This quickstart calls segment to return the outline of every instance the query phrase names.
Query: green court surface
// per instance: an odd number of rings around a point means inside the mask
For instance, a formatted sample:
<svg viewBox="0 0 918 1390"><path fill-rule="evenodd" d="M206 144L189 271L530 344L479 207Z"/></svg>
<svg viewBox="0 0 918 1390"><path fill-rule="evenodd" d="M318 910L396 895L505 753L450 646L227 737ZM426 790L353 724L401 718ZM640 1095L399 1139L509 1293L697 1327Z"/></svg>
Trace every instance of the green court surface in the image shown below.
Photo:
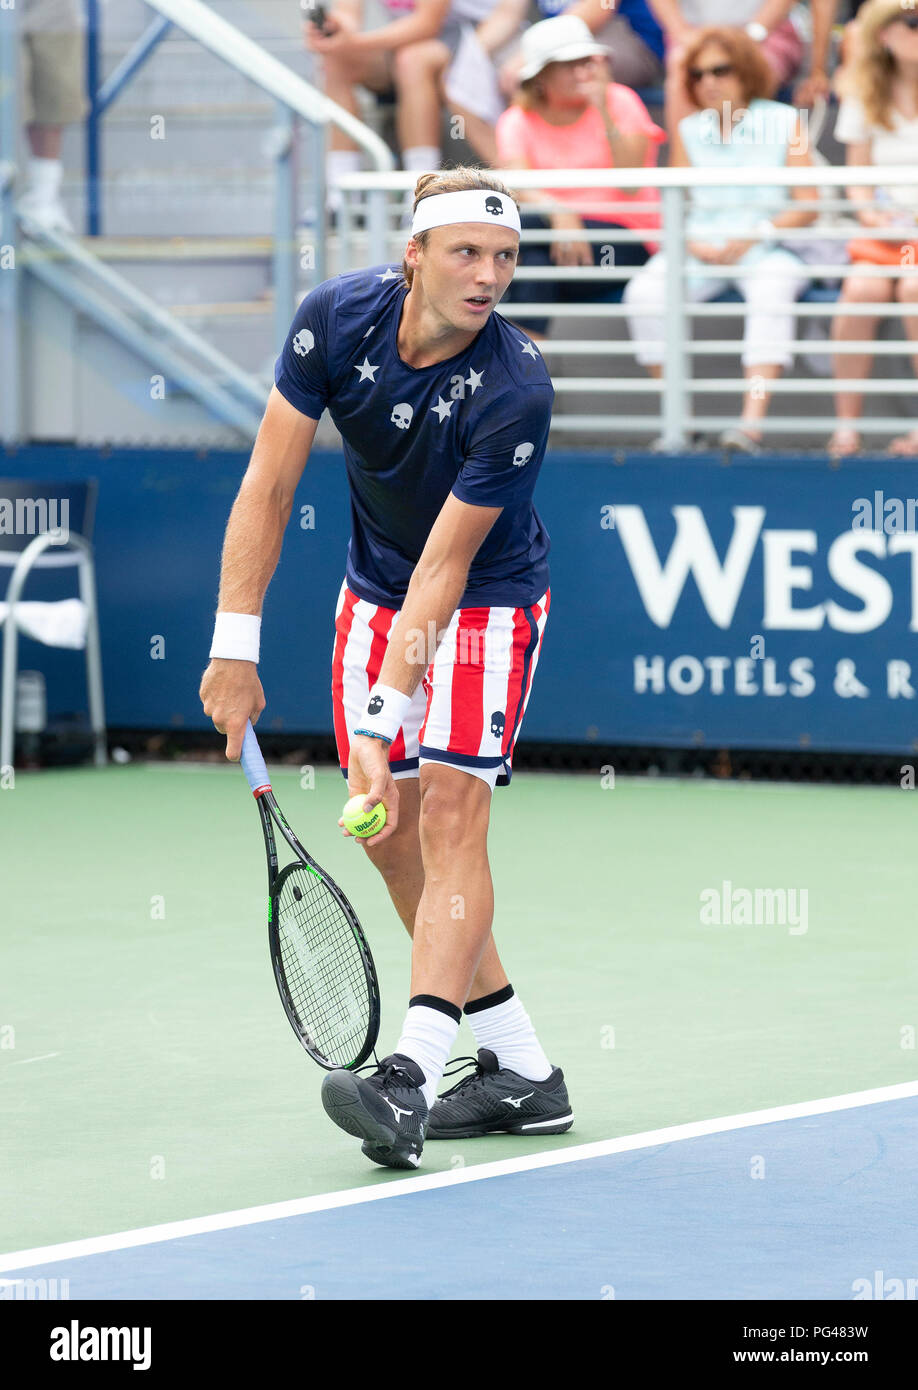
<svg viewBox="0 0 918 1390"><path fill-rule="evenodd" d="M916 793L893 789L621 778L608 790L596 776L522 773L495 795L491 843L497 902L494 930L509 973L553 1062L565 1069L577 1120L569 1135L543 1139L503 1137L426 1145L421 1173L913 1080L918 1016L914 952ZM15 788L0 791L0 1118L0 1250L9 1251L406 1177L364 1161L357 1143L330 1125L318 1099L322 1074L296 1043L276 995L266 944L264 854L257 813L239 769L207 764L138 765L18 776ZM335 825L346 787L335 769L319 769L310 790L295 769L276 770L277 798L309 850L341 882L364 923L379 968L383 1005L380 1056L396 1042L407 998L409 942L371 865ZM713 925L701 921L701 893L737 889L806 889L804 922ZM456 1054L473 1051L472 1035L463 1023Z"/></svg>

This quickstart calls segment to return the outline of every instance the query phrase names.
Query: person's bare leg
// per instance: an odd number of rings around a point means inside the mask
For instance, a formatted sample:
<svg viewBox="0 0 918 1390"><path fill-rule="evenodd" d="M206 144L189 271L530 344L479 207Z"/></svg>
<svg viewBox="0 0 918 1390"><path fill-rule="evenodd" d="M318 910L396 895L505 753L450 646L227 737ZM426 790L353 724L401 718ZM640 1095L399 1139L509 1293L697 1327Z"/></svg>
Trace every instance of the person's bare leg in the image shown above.
<svg viewBox="0 0 918 1390"><path fill-rule="evenodd" d="M918 428L914 428L905 434L892 440L888 448L891 453L912 457L918 453ZM895 282L895 298L898 303L918 305L918 282L909 278L903 278ZM918 343L918 314L914 317L906 317L903 321L906 333L912 345ZM912 353L913 370L918 379L918 350Z"/></svg>
<svg viewBox="0 0 918 1390"><path fill-rule="evenodd" d="M450 116L460 117L462 135L482 161L493 168L499 165L495 128L491 123L458 105L445 103L448 107Z"/></svg>
<svg viewBox="0 0 918 1390"><path fill-rule="evenodd" d="M421 802L419 778L399 778L399 823L397 832L375 850L370 842L364 842L367 857L382 876L396 911L410 936L414 937L416 917L424 888L425 877L419 830L419 814ZM493 936L489 934L469 995L469 999L482 998L503 988L508 980L499 958ZM470 782L478 781L465 774L458 774Z"/></svg>
<svg viewBox="0 0 918 1390"><path fill-rule="evenodd" d="M33 157L60 160L62 149L62 127L58 126L32 124L27 127L28 138Z"/></svg>
<svg viewBox="0 0 918 1390"><path fill-rule="evenodd" d="M492 791L485 781L444 764L425 764L421 770L420 842L424 866L424 889L418 907L413 938L411 995L429 994L464 1007L472 989L491 931L494 904L493 887L486 849ZM502 971L500 983L489 983L489 992L507 983Z"/></svg>
<svg viewBox="0 0 918 1390"><path fill-rule="evenodd" d="M881 315L857 315L844 313L845 305L869 305L890 302L894 285L891 280L861 273L856 266L854 272L845 279L839 303L839 311L832 320L832 338L834 342L854 342L875 337ZM836 409L839 425L829 442L829 452L837 456L857 451L860 441L856 426L861 416L863 392L847 390L836 392ZM834 354L833 371L836 378L864 380L871 374L874 353L866 350L853 353Z"/></svg>
<svg viewBox="0 0 918 1390"><path fill-rule="evenodd" d="M449 51L444 44L435 39L406 45L395 52L393 59L393 70L397 95L397 133L400 148L403 152L414 149L440 146L440 122L441 108L440 77L449 59Z"/></svg>
<svg viewBox="0 0 918 1390"><path fill-rule="evenodd" d="M767 413L771 393L764 389L761 383L775 380L781 374L782 368L779 364L758 364L744 368L744 375L750 385L744 397L741 419L741 428L753 439L757 441L761 438L760 426Z"/></svg>
<svg viewBox="0 0 918 1390"><path fill-rule="evenodd" d="M389 84L389 71L385 55L381 53L371 53L351 60L327 55L322 59L323 87L326 95L356 117L361 117L356 88L363 86L372 91L385 91ZM330 151L357 151L359 146L335 125L330 125L328 147Z"/></svg>

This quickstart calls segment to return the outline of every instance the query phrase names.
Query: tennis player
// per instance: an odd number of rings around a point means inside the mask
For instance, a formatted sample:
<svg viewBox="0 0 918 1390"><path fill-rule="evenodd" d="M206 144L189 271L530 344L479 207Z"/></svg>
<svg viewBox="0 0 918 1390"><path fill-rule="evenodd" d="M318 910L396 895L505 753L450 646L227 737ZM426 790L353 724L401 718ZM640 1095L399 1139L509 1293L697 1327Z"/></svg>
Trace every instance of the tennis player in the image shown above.
<svg viewBox="0 0 918 1390"><path fill-rule="evenodd" d="M531 499L548 438L553 391L546 367L531 340L493 312L513 276L519 247L520 212L506 188L483 170L456 169L418 178L411 235L402 264L338 275L314 289L300 305L276 367L274 388L226 531L216 631L201 689L204 710L227 737L227 757L238 759L247 718L255 721L266 703L257 672L261 607L319 420L326 407L341 434L351 495L352 533L336 617L332 683L336 744L351 796L366 793L365 808L383 802L387 825L364 844L413 940L410 1001L397 1046L369 1078L339 1069L323 1079L322 1103L337 1125L363 1140L363 1153L378 1164L416 1168L425 1138L565 1132L574 1121L562 1072L551 1065L501 963L492 935L493 889L486 846L494 784L507 784L549 613L548 537ZM465 1008L479 1051L474 1070L438 1100L437 1090Z"/></svg>

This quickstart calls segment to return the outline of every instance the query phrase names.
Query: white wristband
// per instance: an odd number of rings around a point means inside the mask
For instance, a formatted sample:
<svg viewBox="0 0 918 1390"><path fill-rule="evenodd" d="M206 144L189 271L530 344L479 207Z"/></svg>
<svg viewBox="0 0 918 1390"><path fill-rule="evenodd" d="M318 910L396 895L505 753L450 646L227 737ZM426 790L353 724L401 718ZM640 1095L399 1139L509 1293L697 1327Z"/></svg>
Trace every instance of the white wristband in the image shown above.
<svg viewBox="0 0 918 1390"><path fill-rule="evenodd" d="M216 616L213 639L210 652L210 658L245 660L258 664L260 651L260 636L261 618L255 615L227 612L218 612Z"/></svg>
<svg viewBox="0 0 918 1390"><path fill-rule="evenodd" d="M401 727L413 697L393 688L378 683L372 687L363 710L356 726L356 730L365 729L382 736L390 741L394 740Z"/></svg>

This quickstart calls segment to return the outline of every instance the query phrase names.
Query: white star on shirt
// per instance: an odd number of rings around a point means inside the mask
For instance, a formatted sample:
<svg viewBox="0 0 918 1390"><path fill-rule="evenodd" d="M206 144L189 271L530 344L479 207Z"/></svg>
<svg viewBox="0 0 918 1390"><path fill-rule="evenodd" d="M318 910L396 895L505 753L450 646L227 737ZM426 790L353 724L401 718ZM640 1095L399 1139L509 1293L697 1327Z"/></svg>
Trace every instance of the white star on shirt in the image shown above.
<svg viewBox="0 0 918 1390"><path fill-rule="evenodd" d="M523 355L528 355L534 359L535 359L540 355L532 342L528 340L518 340L522 348Z"/></svg>
<svg viewBox="0 0 918 1390"><path fill-rule="evenodd" d="M431 411L438 414L438 418L441 423L445 419L450 417L451 409L455 400L444 401L442 396L438 396L438 402L436 406L431 407Z"/></svg>
<svg viewBox="0 0 918 1390"><path fill-rule="evenodd" d="M482 383L483 373L479 373L470 368L470 376L465 381L473 395L478 388Z"/></svg>
<svg viewBox="0 0 918 1390"><path fill-rule="evenodd" d="M374 374L379 368L381 364L370 364L366 355L363 363L354 365L354 369L360 373L359 381L369 380L375 384L375 378Z"/></svg>
<svg viewBox="0 0 918 1390"><path fill-rule="evenodd" d="M388 267L384 273L378 275L377 278L384 282L389 280L401 278L401 272L395 270L391 267Z"/></svg>

